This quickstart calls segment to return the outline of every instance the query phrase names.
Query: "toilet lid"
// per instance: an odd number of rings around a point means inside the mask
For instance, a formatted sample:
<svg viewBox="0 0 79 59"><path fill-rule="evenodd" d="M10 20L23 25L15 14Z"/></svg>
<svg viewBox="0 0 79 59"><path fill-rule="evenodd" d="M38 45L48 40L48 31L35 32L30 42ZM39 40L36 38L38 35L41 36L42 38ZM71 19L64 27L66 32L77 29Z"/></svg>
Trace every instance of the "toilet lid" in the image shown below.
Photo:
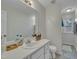
<svg viewBox="0 0 79 59"><path fill-rule="evenodd" d="M56 51L56 47L54 46L49 46L50 50Z"/></svg>

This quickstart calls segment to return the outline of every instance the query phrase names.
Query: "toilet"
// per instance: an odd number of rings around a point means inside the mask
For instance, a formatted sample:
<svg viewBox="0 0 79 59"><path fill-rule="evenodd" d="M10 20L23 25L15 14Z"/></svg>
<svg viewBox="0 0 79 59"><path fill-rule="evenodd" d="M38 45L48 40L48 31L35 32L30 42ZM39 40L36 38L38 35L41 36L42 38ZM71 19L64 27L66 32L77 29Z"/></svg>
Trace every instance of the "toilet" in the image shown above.
<svg viewBox="0 0 79 59"><path fill-rule="evenodd" d="M52 59L55 59L56 58L56 54L57 48L55 46L51 45L49 45L49 49L51 53Z"/></svg>

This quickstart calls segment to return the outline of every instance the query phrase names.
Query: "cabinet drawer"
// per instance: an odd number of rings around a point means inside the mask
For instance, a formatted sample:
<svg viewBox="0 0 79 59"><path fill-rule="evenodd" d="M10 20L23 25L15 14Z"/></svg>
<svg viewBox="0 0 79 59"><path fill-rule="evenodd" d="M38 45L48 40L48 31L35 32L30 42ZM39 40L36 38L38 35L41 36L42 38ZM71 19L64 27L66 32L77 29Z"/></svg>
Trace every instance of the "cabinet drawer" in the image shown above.
<svg viewBox="0 0 79 59"><path fill-rule="evenodd" d="M39 49L37 52L36 50L36 54L35 52L31 57L33 59L37 59L42 55L44 55L44 48Z"/></svg>
<svg viewBox="0 0 79 59"><path fill-rule="evenodd" d="M36 59L44 59L44 54L42 55L41 55Z"/></svg>

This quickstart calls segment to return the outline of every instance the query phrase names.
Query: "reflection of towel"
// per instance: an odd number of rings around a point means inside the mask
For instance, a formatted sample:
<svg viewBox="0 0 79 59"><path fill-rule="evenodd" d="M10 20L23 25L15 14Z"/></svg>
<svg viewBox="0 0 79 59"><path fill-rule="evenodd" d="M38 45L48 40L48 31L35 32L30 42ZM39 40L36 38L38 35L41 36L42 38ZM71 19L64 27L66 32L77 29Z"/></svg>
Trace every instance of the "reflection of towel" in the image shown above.
<svg viewBox="0 0 79 59"><path fill-rule="evenodd" d="M63 26L68 27L72 27L72 21L68 20L64 20L63 21L62 20Z"/></svg>
<svg viewBox="0 0 79 59"><path fill-rule="evenodd" d="M63 20L62 21L62 27L64 27Z"/></svg>
<svg viewBox="0 0 79 59"><path fill-rule="evenodd" d="M78 23L74 22L74 29L73 27L74 31L74 34L77 34L77 24Z"/></svg>

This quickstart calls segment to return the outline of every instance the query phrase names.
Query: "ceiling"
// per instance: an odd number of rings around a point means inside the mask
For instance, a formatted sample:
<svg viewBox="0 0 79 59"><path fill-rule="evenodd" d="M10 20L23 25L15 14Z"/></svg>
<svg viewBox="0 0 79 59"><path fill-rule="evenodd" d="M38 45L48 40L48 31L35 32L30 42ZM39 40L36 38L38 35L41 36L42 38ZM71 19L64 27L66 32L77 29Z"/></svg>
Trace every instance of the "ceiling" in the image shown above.
<svg viewBox="0 0 79 59"><path fill-rule="evenodd" d="M71 8L76 8L77 6L77 0L55 0L53 1L56 3L52 3L50 2L54 0L52 0L39 0L39 1L45 8L51 6L49 5L54 5L58 6L61 10L66 8L73 7Z"/></svg>
<svg viewBox="0 0 79 59"><path fill-rule="evenodd" d="M73 7L71 8L76 8L77 6L77 0L39 0L40 3L46 8L52 6L52 8L54 4L55 5L62 10L66 8ZM17 9L19 9L17 8L24 9L18 6L18 2L17 1L19 0L2 0L2 2L1 0L2 4L9 6L13 5L12 6L14 7L15 5ZM55 1L55 3L51 3L51 1ZM27 8L28 11L31 10L33 9L29 9ZM16 4L16 2L17 2L17 3ZM24 10L23 9L23 11L24 11ZM29 13L30 13L31 12L29 12ZM28 12L27 12L27 13L28 13Z"/></svg>
<svg viewBox="0 0 79 59"><path fill-rule="evenodd" d="M30 15L34 14L33 15L37 13L38 12L34 9L26 5L20 1L18 0L1 0L1 8L5 7L3 8L8 7L12 9L19 10L17 11L25 13L29 15Z"/></svg>

